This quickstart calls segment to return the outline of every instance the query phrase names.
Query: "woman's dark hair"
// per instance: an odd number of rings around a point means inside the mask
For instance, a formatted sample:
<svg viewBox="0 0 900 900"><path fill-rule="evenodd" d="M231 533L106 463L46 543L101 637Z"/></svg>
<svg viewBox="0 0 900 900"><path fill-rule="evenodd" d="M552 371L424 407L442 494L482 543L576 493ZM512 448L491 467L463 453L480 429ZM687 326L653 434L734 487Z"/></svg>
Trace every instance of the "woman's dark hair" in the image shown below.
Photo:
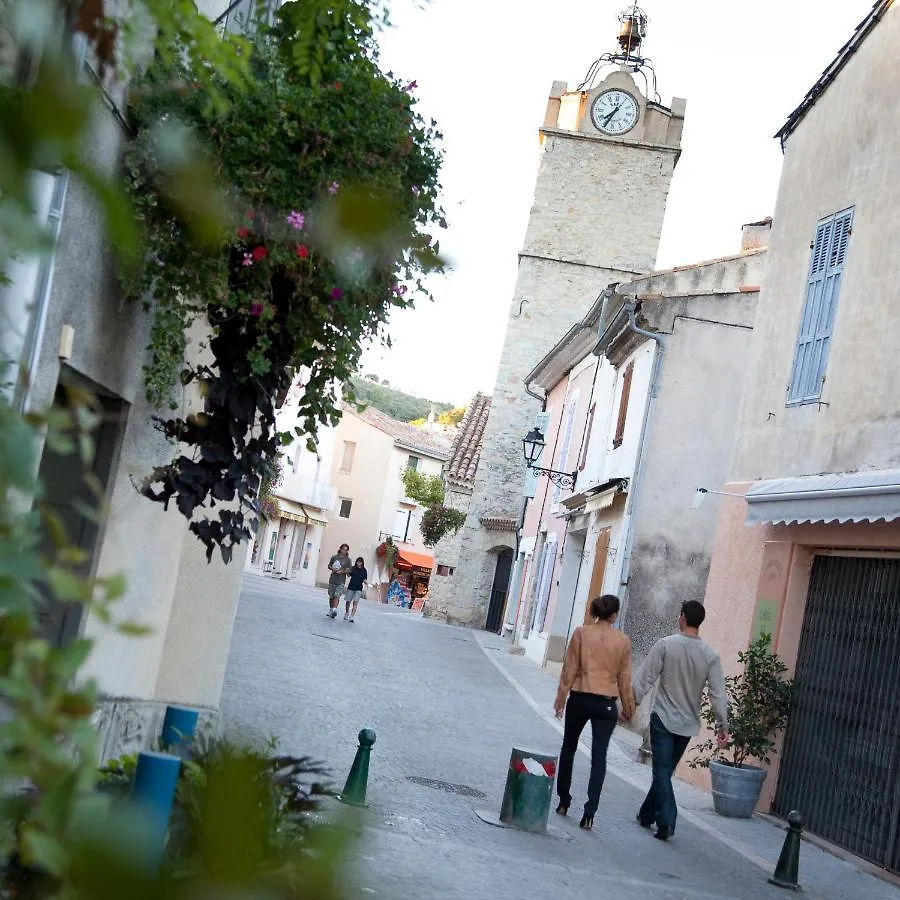
<svg viewBox="0 0 900 900"><path fill-rule="evenodd" d="M339 551L346 548L349 554L349 545L345 543L342 543L339 547L338 549Z"/></svg>
<svg viewBox="0 0 900 900"><path fill-rule="evenodd" d="M616 595L610 594L606 594L591 600L591 615L595 618L602 620L609 620L620 611L620 600Z"/></svg>
<svg viewBox="0 0 900 900"><path fill-rule="evenodd" d="M355 561L354 565L356 565L362 563L364 567L365 562L363 557L358 557Z"/></svg>

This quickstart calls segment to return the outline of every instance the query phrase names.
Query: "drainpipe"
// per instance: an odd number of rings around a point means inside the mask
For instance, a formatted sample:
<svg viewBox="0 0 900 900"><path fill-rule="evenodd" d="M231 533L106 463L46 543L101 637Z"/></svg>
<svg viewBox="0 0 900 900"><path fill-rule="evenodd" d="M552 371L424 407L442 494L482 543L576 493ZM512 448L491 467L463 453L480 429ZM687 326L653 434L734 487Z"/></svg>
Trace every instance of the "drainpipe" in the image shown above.
<svg viewBox="0 0 900 900"><path fill-rule="evenodd" d="M35 293L34 323L28 342L24 373L24 383L20 383L14 405L19 411L27 412L33 391L34 380L38 365L46 327L56 259L56 249L61 229L70 174L68 169L64 169L57 176L50 208L47 219L51 234L51 252L41 260ZM79 33L73 40L75 55L75 74L78 81L82 80L87 49L87 38Z"/></svg>
<svg viewBox="0 0 900 900"><path fill-rule="evenodd" d="M623 601L620 622L624 623L628 605L628 583L630 572L632 548L634 535L634 511L642 483L642 478L645 467L647 439L651 419L658 395L660 383L662 366L667 340L665 335L643 329L637 325L636 318L637 303L626 304L628 318L627 327L635 333L654 341L656 345L649 387L648 400L644 410L634 476L631 481L626 509L622 543L622 567L619 580Z"/></svg>
<svg viewBox="0 0 900 900"><path fill-rule="evenodd" d="M628 605L628 587L634 532L634 510L642 481L645 466L647 439L652 413L655 407L660 385L662 366L667 340L665 335L643 329L637 325L636 318L637 303L631 302L626 307L628 318L627 327L635 333L654 341L656 345L652 369L647 402L644 412L639 441L637 459L634 476L631 482L625 516L622 545L623 554L622 567L619 580L622 594L622 609L619 620L623 628ZM647 763L651 757L649 725L642 734L643 741L638 753L639 761Z"/></svg>

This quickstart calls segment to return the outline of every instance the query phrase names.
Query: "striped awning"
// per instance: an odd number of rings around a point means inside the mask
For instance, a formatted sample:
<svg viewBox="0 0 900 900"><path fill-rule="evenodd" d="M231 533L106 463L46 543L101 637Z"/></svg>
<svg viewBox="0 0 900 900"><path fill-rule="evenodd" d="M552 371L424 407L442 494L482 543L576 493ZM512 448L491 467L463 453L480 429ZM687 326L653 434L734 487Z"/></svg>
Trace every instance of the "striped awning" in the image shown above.
<svg viewBox="0 0 900 900"><path fill-rule="evenodd" d="M312 524L324 526L328 526L328 521L320 510L308 507L301 504L292 502L279 497L276 499L280 517L286 519L306 524Z"/></svg>
<svg viewBox="0 0 900 900"><path fill-rule="evenodd" d="M746 524L790 524L888 522L900 519L900 470L881 470L862 473L822 475L777 479L758 482L747 492L745 499L748 505Z"/></svg>

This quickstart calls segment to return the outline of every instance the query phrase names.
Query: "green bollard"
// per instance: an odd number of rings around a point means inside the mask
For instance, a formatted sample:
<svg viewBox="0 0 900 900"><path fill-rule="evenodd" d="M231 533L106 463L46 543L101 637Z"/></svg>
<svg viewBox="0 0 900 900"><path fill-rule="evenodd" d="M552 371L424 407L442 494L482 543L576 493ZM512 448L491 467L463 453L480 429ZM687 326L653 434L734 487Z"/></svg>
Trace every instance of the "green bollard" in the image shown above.
<svg viewBox="0 0 900 900"><path fill-rule="evenodd" d="M359 743L354 760L343 790L337 799L344 804L359 807L367 807L366 798L367 784L371 751L376 739L375 731L368 729L364 729L359 732L358 739Z"/></svg>
<svg viewBox="0 0 900 900"><path fill-rule="evenodd" d="M514 748L511 755L499 820L504 824L526 831L540 833L546 833L557 761L555 756L533 753Z"/></svg>
<svg viewBox="0 0 900 900"><path fill-rule="evenodd" d="M773 876L768 880L770 884L783 888L796 891L802 890L798 881L800 846L802 831L802 817L798 811L791 811L788 816L788 829L780 856Z"/></svg>

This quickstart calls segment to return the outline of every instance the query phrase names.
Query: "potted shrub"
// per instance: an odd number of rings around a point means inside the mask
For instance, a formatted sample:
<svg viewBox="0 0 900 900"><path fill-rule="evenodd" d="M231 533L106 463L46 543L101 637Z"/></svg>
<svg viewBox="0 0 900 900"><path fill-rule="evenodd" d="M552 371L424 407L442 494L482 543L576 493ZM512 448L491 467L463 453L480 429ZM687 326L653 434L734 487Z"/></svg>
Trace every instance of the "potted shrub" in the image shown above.
<svg viewBox="0 0 900 900"><path fill-rule="evenodd" d="M768 765L775 750L776 739L786 726L791 704L793 685L785 676L787 668L778 656L771 651L771 635L763 634L744 652L737 654L743 669L739 674L726 678L729 713L730 740L725 747L719 749L711 738L697 746L697 754L689 764L692 768L709 767L715 811L724 816L749 818L756 807L766 775L766 769L747 761ZM707 696L702 707L702 717L712 731L715 727L715 716Z"/></svg>

